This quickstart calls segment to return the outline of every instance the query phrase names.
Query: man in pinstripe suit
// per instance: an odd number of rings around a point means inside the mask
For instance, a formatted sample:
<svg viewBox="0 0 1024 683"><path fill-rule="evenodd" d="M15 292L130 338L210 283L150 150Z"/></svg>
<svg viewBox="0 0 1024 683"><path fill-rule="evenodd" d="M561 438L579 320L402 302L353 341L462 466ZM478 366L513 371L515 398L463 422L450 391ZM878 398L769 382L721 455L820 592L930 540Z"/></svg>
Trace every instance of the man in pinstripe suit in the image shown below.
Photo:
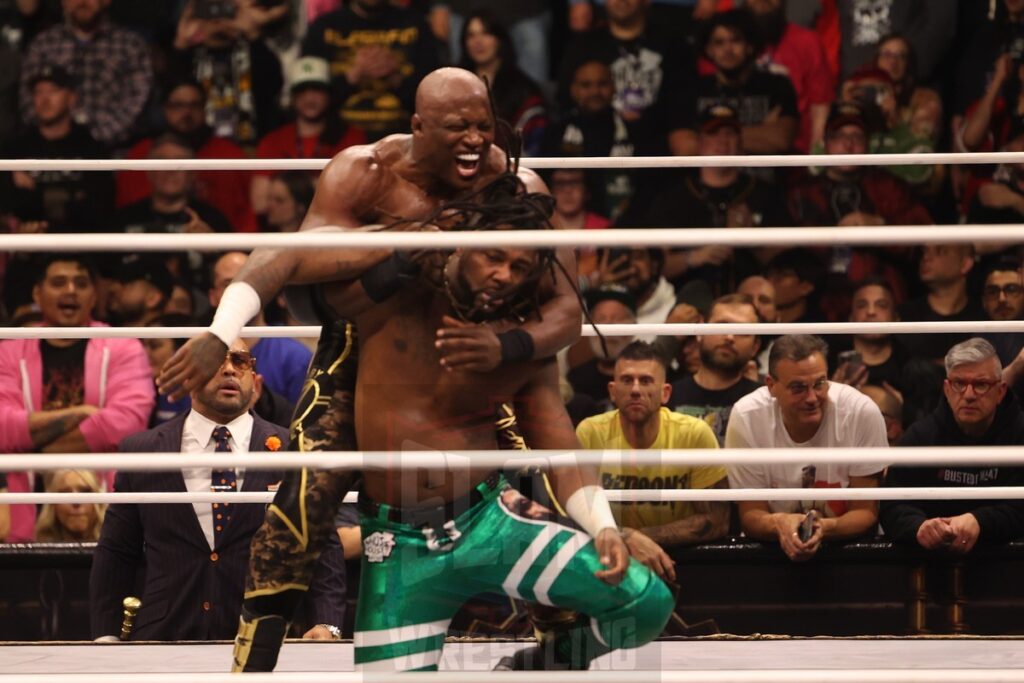
<svg viewBox="0 0 1024 683"><path fill-rule="evenodd" d="M265 507L261 504L115 504L109 508L94 558L90 580L92 637L114 639L121 629L121 601L127 595L141 595L142 604L130 638L137 640L203 640L232 638L237 629L252 536L264 519ZM188 453L277 450L287 439L287 431L248 412L260 382L255 373L255 360L243 342L235 341L215 377L192 394L192 411L174 420L128 438L121 443L122 452L181 452L183 465L187 465ZM119 472L115 482L117 492L238 490L255 492L273 490L284 475L281 471L196 468L187 467L173 472ZM310 592L313 625L304 636L310 638L333 638L344 618L345 568L339 543L331 543L321 556Z"/></svg>

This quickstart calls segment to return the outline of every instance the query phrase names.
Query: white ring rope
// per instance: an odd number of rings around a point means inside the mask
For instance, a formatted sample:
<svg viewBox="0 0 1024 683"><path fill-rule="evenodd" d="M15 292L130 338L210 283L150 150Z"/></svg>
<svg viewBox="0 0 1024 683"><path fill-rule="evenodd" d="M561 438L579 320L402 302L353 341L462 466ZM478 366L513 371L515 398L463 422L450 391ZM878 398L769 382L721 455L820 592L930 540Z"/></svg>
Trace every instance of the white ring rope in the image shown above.
<svg viewBox="0 0 1024 683"><path fill-rule="evenodd" d="M880 487L859 488L675 489L605 489L607 497L610 502L704 502L768 501L942 500L1024 500L1024 487L922 487L918 488ZM274 492L155 492L123 493L112 492L92 493L88 492L68 493L8 493L0 493L0 504L87 503L122 504L223 503L241 504L250 503L270 504L274 497ZM355 502L358 498L357 494L347 494L344 502Z"/></svg>
<svg viewBox="0 0 1024 683"><path fill-rule="evenodd" d="M535 230L391 232L320 230L298 233L210 233L200 234L162 233L0 234L0 251L48 252L53 251L130 252L203 251L247 251L258 248L323 250L336 248L351 249L404 249L408 250L473 248L624 247L701 247L710 244L735 247L818 245L917 245L925 243L1024 243L1024 228L1020 225L892 225L876 227L682 228L639 228L592 230Z"/></svg>
<svg viewBox="0 0 1024 683"><path fill-rule="evenodd" d="M859 334L893 333L902 334L945 333L1013 333L1024 332L1024 320L994 321L886 322L840 323L767 323L745 324L705 323L696 324L676 323L603 324L596 326L602 335L610 337L654 335L692 336L709 335ZM188 338L209 331L204 327L30 327L26 328L0 328L0 339L107 339L111 338L172 339ZM317 338L322 328L316 326L265 326L243 328L240 338ZM598 334L588 323L581 328L582 336L592 337Z"/></svg>
<svg viewBox="0 0 1024 683"><path fill-rule="evenodd" d="M1019 466L1024 464L1024 445L1007 446L958 446L887 448L794 448L622 450L617 449L543 450L383 451L251 452L245 454L157 452L100 454L84 453L62 454L0 454L0 471L48 471L64 469L147 471L172 471L187 467L235 467L267 470L309 468L351 470L436 469L446 470L519 468L523 467L602 466L613 467L660 466L664 467L758 465L842 465L852 463L885 466L891 465L936 467L945 465L994 466Z"/></svg>
<svg viewBox="0 0 1024 683"><path fill-rule="evenodd" d="M397 673L327 672L290 672L234 674L230 673L128 673L18 674L0 675L0 680L7 683L237 683L240 679L247 683L413 683L479 683L482 679L504 683L1024 683L1024 669L898 669L677 670L549 671L542 672L512 671L495 674L479 671L401 672ZM133 647L131 643L112 643L102 647Z"/></svg>
<svg viewBox="0 0 1024 683"><path fill-rule="evenodd" d="M588 157L528 157L520 159L520 165L533 169L633 169L656 168L746 167L873 166L896 165L952 165L1008 164L1024 162L1024 152L965 152L960 153L922 153L888 154L682 156ZM331 159L185 159L175 160L141 159L0 159L0 171L161 171L184 170L193 171L226 170L322 170Z"/></svg>

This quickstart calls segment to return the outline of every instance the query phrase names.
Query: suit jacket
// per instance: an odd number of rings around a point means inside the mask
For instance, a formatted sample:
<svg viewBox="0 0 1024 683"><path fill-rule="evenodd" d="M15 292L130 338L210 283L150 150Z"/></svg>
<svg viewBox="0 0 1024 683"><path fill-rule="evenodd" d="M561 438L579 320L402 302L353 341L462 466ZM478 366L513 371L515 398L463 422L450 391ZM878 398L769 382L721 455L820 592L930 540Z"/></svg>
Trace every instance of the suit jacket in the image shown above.
<svg viewBox="0 0 1024 683"><path fill-rule="evenodd" d="M142 602L131 636L131 640L230 640L236 635L248 566L251 539L264 519L266 506L259 504L233 504L232 517L217 546L211 551L192 504L114 504L108 508L93 561L90 578L90 612L92 637L120 634L123 598L128 595L139 595ZM345 563L336 533L322 554L309 592L315 623L343 625L345 602ZM186 413L153 429L128 437L120 445L121 452L179 452ZM115 478L115 489L120 492L187 492L182 472L121 472ZM274 434L287 444L287 431L254 415L250 452L263 451L266 438ZM246 470L241 491L265 491L284 477L281 471Z"/></svg>

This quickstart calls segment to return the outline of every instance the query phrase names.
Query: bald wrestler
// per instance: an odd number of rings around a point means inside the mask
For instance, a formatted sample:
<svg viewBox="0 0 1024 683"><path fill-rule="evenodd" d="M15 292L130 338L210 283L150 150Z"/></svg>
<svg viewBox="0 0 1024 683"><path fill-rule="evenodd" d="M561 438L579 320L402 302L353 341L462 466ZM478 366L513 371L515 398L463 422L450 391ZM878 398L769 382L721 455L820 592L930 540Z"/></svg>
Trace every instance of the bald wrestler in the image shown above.
<svg viewBox="0 0 1024 683"><path fill-rule="evenodd" d="M441 206L468 198L504 172L508 165L506 154L494 145L495 124L485 86L474 74L458 69L442 69L429 74L418 88L411 135L390 136L371 146L352 147L339 154L326 167L301 230L383 230L399 217L418 222L433 216ZM292 609L309 585L317 555L330 533L338 504L353 482L351 473L302 470L286 478L268 512L267 521L255 537L240 638L245 646L236 652L237 669L272 670ZM418 276L419 263L408 254L345 249L312 251L257 249L224 295L209 331L187 342L166 365L159 379L160 390L174 397L186 393L215 371L227 345L237 337L241 328L285 285L340 282L335 294L381 303ZM316 288L306 288L300 306L325 325L291 429L293 450L355 450L353 403L356 378L356 328L331 316ZM556 277L550 297L541 307L542 314L511 328L498 330L489 325L443 326L436 330L437 362L452 370L485 372L527 360L548 358L578 338L581 324L580 309L569 278ZM520 174L528 189L547 192L535 174L524 170ZM573 278L575 270L571 250L558 255ZM404 222L401 229L419 229L419 224Z"/></svg>
<svg viewBox="0 0 1024 683"><path fill-rule="evenodd" d="M551 469L552 490L570 519L553 514L511 488L499 471L477 467L443 470L401 469L403 451L496 449L499 441L493 427L496 406L514 404L523 438L534 448L580 449L560 396L557 365L554 358L507 363L487 373L442 367L434 340L437 327L489 323L499 334L539 315L533 303L546 297L552 285L553 254L540 250L497 248L478 250L461 249L424 264L417 286L406 287L381 304L332 286L325 287L326 302L337 314L354 319L360 332L360 365L356 393L356 438L364 450L396 451L390 467L364 469L360 505L364 550L355 631L355 661L358 671L435 670L450 620L468 597L490 591L581 612L577 625L549 644L556 667L583 668L595 657L621 647L638 647L659 635L674 607L666 585L644 565L630 559L594 473L571 466ZM527 194L511 173L484 192L465 218L472 229L534 228L547 223L554 205L546 195Z"/></svg>

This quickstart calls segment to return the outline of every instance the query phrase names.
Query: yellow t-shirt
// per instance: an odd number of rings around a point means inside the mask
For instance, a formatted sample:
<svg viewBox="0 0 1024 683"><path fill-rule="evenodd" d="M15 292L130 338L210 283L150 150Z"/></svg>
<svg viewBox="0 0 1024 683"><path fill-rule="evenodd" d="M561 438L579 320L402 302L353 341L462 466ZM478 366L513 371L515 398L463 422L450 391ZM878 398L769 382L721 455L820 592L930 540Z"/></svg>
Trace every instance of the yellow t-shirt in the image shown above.
<svg viewBox="0 0 1024 683"><path fill-rule="evenodd" d="M600 474L603 487L608 490L625 489L699 489L712 487L727 476L726 468L719 466L674 467L651 466L614 467L601 466ZM674 412L663 406L660 410L661 427L650 450L702 448L718 448L718 442L710 426L703 420ZM620 525L639 529L661 525L693 515L693 503L681 501L677 502L645 502L611 503L612 511ZM577 435L585 449L632 449L622 430L618 410L585 419L577 427Z"/></svg>

